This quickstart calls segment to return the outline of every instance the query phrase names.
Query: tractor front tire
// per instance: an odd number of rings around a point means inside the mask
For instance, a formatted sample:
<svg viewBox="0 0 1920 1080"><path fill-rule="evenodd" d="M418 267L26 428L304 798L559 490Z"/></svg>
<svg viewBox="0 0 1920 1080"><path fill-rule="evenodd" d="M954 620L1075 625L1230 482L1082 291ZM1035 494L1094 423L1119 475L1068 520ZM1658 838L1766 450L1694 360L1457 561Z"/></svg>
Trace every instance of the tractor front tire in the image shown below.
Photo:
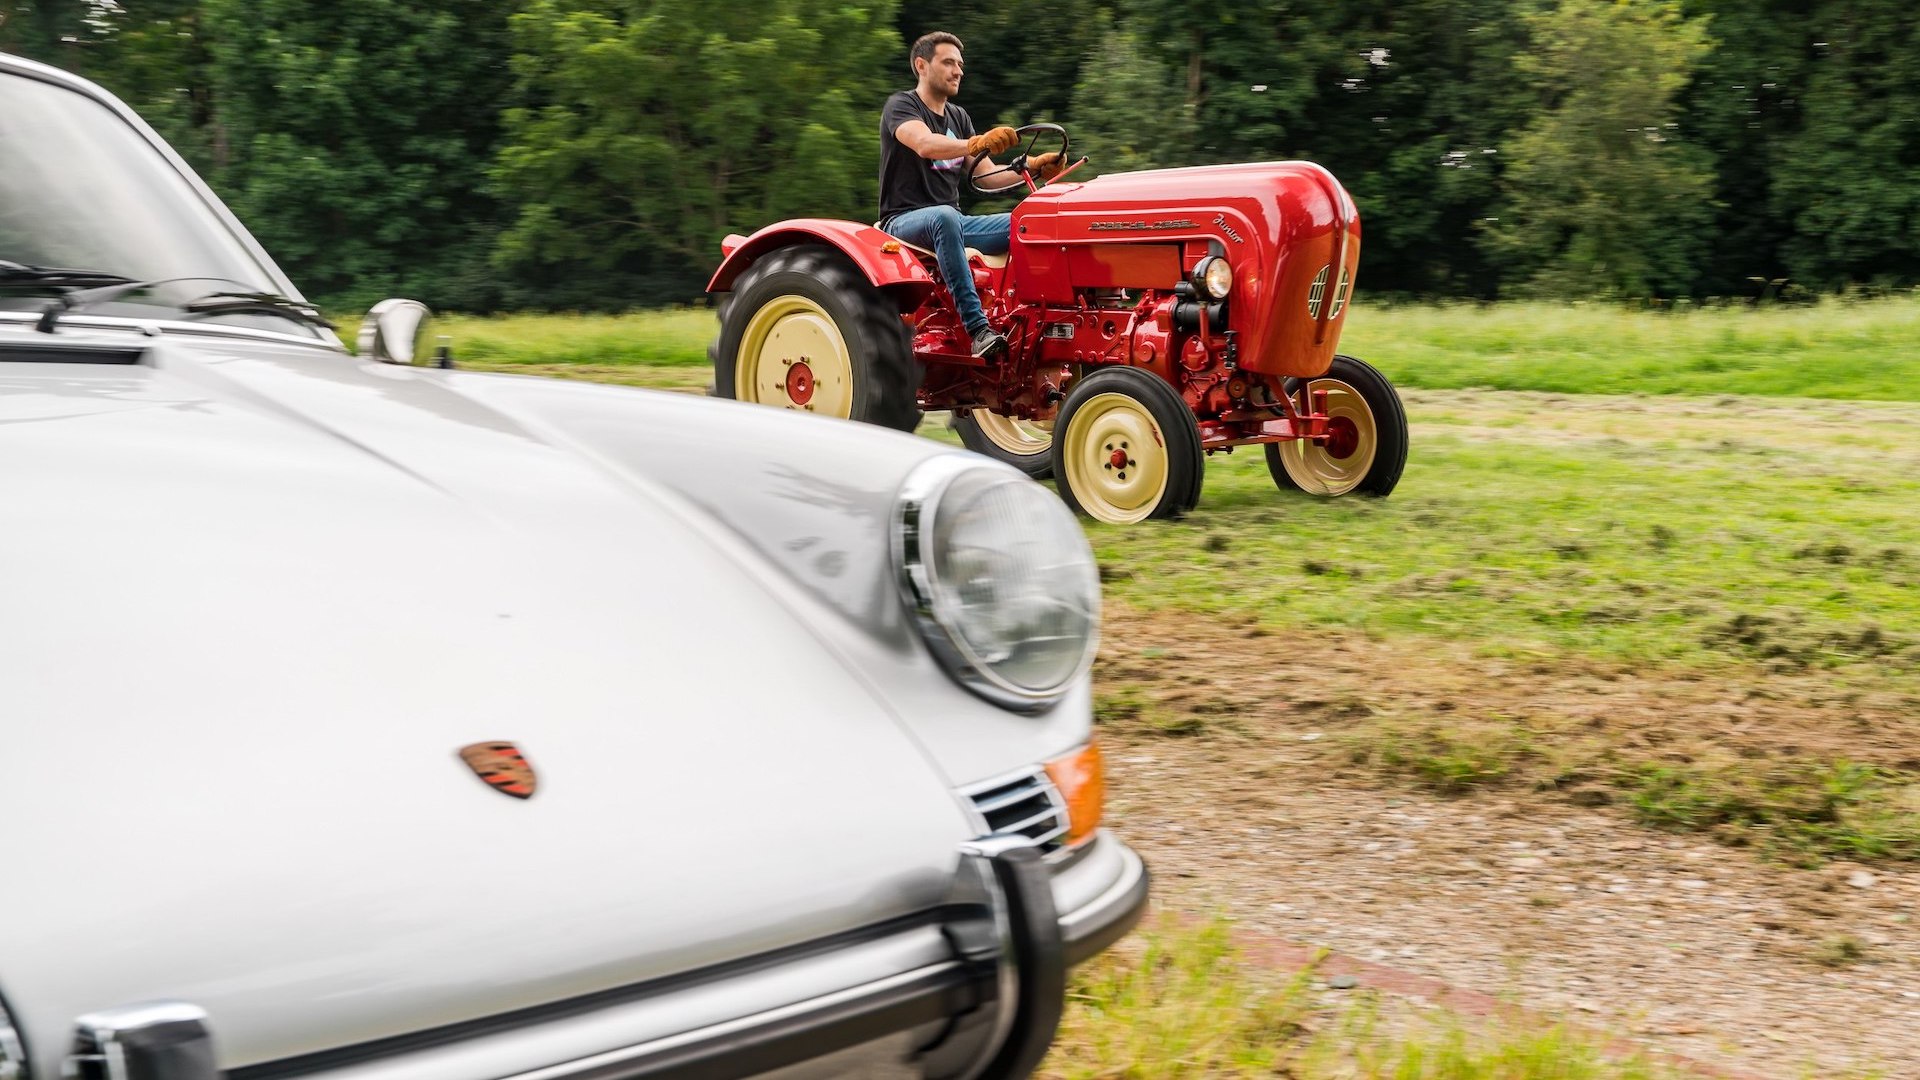
<svg viewBox="0 0 1920 1080"><path fill-rule="evenodd" d="M1398 394L1383 374L1357 358L1336 354L1327 375L1306 380L1309 390L1327 390L1327 412L1332 433L1325 445L1303 440L1266 444L1267 465L1277 486L1317 495L1338 496L1354 493L1384 498L1395 488L1405 467L1409 441L1406 415ZM1300 380L1290 379L1285 387L1289 393L1298 392Z"/></svg>
<svg viewBox="0 0 1920 1080"><path fill-rule="evenodd" d="M1062 405L1055 423L1052 453L1054 475L1063 500L1075 511L1102 522L1117 524L1181 517L1198 503L1206 463L1198 426L1186 402L1166 381L1146 370L1111 366L1078 381Z"/></svg>
<svg viewBox="0 0 1920 1080"><path fill-rule="evenodd" d="M905 324L896 305L837 250L817 243L782 248L760 257L736 279L733 290L718 298L719 337L708 348L714 371L713 395L860 421L910 432L921 422L917 399L921 375Z"/></svg>
<svg viewBox="0 0 1920 1080"><path fill-rule="evenodd" d="M975 407L965 417L955 413L949 424L969 450L1011 465L1034 480L1043 480L1052 475L1053 421L1039 422L1020 420Z"/></svg>

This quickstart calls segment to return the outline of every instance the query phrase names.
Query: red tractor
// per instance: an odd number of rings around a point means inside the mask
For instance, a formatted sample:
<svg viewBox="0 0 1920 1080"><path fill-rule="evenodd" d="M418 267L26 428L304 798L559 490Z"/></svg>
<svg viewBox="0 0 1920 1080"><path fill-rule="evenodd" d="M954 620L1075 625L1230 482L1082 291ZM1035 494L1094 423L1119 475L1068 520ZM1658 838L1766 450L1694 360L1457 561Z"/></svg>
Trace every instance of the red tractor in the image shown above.
<svg viewBox="0 0 1920 1080"><path fill-rule="evenodd" d="M1055 124L1019 128L1026 145L1011 163L971 178L1018 170L1029 192L1011 212L1011 247L1004 257L967 252L982 306L1009 346L994 360L977 360L933 257L863 222L794 219L722 241L723 261L707 289L717 295L720 331L711 348L716 395L913 430L926 410L948 410L965 445L1041 479L1052 474L1069 505L1098 520L1119 524L1180 515L1198 503L1207 454L1262 443L1278 485L1324 495L1389 494L1403 472L1408 440L1405 412L1390 382L1367 363L1336 352L1358 265L1360 225L1352 199L1329 172L1309 162L1280 162L1143 171L1066 183L1070 168L1042 187L1024 165L1040 139L1055 138L1066 161L1067 134Z"/></svg>

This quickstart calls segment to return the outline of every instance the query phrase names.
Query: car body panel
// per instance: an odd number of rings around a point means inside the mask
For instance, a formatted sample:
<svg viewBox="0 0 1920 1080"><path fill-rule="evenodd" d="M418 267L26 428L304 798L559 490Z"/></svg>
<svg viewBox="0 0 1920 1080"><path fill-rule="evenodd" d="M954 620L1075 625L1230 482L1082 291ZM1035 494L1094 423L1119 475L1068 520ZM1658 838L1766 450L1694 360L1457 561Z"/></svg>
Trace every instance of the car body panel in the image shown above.
<svg viewBox="0 0 1920 1080"><path fill-rule="evenodd" d="M825 610L808 619L914 730L955 787L977 783L1019 766L1056 757L1085 742L1091 731L1091 683L1077 680L1060 703L1038 716L1016 715L970 695L955 696L952 682L925 648L905 611L892 568L891 530L902 468L957 450L928 439L784 410L757 408L748 424L735 404L688 395L648 394L649 423L633 423L629 409L640 392L551 379L466 374L451 381L461 392L518 416L539 417L586 451L671 488L750 547Z"/></svg>
<svg viewBox="0 0 1920 1080"><path fill-rule="evenodd" d="M161 341L150 365L15 365L0 374L0 532L15 579L0 636L14 712L36 735L16 748L6 818L39 822L12 835L9 854L60 886L17 895L0 930L8 992L34 1034L106 1001L179 996L214 1011L238 1061L298 1052L304 1030L357 1039L494 1011L530 997L566 996L826 934L933 903L969 825L942 778L888 710L786 609L632 476L609 474L430 381L320 355L302 364L230 354L206 361ZM526 803L492 793L455 757L459 746L492 738L518 741L542 779ZM33 948L38 940L123 941L89 959ZM312 1000L304 1016L283 1009L285 993ZM146 926L124 924L131 888Z"/></svg>

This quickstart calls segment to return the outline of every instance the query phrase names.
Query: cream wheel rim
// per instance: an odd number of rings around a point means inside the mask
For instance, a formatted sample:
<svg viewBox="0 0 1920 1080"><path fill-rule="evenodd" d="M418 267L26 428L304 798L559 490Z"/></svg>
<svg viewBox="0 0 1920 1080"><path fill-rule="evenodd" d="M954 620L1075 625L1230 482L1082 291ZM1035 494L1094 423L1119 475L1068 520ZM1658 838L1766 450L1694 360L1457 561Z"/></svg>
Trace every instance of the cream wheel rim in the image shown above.
<svg viewBox="0 0 1920 1080"><path fill-rule="evenodd" d="M820 304L804 296L786 294L768 301L755 312L744 329L735 363L735 387L737 399L845 418L852 416L853 376L850 351L835 322Z"/></svg>
<svg viewBox="0 0 1920 1080"><path fill-rule="evenodd" d="M1027 421L1008 417L983 409L973 409L971 415L980 433L993 445L1012 455L1029 457L1047 454L1051 449L1054 425L1052 421Z"/></svg>
<svg viewBox="0 0 1920 1080"><path fill-rule="evenodd" d="M1098 521L1125 525L1147 519L1166 493L1169 474L1169 457L1160 428L1144 405L1135 398L1118 392L1092 396L1075 411L1063 435L1065 480L1083 510Z"/></svg>
<svg viewBox="0 0 1920 1080"><path fill-rule="evenodd" d="M1280 458L1287 474L1301 489L1310 493L1335 496L1348 494L1364 480L1371 468L1378 448L1378 435L1373 413L1360 392L1350 384L1336 379L1311 380L1309 391L1326 390L1326 411L1333 436L1326 444L1297 440L1278 444Z"/></svg>

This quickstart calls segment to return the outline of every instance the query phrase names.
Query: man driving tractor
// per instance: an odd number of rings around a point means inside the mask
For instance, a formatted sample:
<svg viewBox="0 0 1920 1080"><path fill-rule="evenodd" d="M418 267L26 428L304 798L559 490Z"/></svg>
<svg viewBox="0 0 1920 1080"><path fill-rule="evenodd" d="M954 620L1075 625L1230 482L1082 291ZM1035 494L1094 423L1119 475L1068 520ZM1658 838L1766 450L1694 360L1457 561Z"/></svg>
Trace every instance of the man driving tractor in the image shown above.
<svg viewBox="0 0 1920 1080"><path fill-rule="evenodd" d="M918 82L914 89L895 92L886 102L881 121L880 228L906 243L933 251L956 309L972 339L971 354L983 358L1005 349L1005 340L987 321L964 253L969 246L989 255L1006 254L1010 245L1010 214L962 215L957 204L965 161L978 155L974 175L996 168L990 157L1013 147L1019 138L1012 127L1000 126L978 135L967 111L952 102L963 76L962 42L951 33L933 32L916 39L910 50L910 63ZM1029 157L1026 169L1043 182L1064 168L1059 153ZM1017 171L1009 170L978 178L979 187L998 190L1023 182Z"/></svg>
<svg viewBox="0 0 1920 1080"><path fill-rule="evenodd" d="M1405 410L1382 372L1338 350L1359 264L1360 220L1353 198L1332 174L1312 161L1273 161L1108 173L1083 183L1061 184L1073 169L1068 132L1058 123L1030 123L978 133L966 110L953 103L963 75L962 45L952 34L930 33L908 50L916 84L887 98L881 122L880 217L876 223L807 217L773 222L720 240L721 263L708 282L720 328L709 348L715 396L913 432L931 412L946 411L962 445L1032 478L1052 477L1069 506L1110 525L1177 517L1197 506L1210 452L1262 445L1276 486L1323 495L1387 495L1398 483L1408 455ZM1001 193L1018 182L1030 187L1010 213L965 215L959 192ZM1049 136L1057 153L1033 152Z"/></svg>

